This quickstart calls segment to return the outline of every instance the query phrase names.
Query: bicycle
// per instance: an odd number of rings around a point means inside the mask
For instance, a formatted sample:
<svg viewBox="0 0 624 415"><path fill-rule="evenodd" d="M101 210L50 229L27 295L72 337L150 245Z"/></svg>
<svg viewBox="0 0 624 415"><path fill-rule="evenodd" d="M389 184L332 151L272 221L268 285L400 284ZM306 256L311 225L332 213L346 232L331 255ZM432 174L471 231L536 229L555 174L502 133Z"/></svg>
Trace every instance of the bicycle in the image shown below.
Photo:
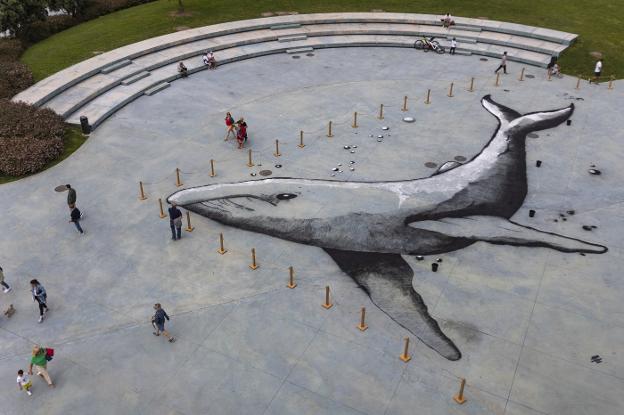
<svg viewBox="0 0 624 415"><path fill-rule="evenodd" d="M434 38L427 39L424 37L415 41L414 46L415 49L423 50L425 52L431 50L439 54L445 53L445 49L441 46L438 41L433 40Z"/></svg>

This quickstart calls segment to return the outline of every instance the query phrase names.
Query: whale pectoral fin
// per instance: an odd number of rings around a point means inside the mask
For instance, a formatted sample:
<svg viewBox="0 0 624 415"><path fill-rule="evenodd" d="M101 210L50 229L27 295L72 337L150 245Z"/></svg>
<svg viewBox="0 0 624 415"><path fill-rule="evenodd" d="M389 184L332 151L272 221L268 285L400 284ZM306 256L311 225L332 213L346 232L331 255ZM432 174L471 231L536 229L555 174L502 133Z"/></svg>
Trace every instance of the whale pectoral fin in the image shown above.
<svg viewBox="0 0 624 415"><path fill-rule="evenodd" d="M461 358L461 353L451 340L442 332L437 322L429 315L428 310L421 296L414 291L412 284L413 272L411 268L399 254L388 254L364 252L345 251L325 248L325 250L343 271L356 281L367 293L375 305L393 320L408 330L425 344L449 360L457 360Z"/></svg>
<svg viewBox="0 0 624 415"><path fill-rule="evenodd" d="M453 237L477 241L483 241L496 244L523 246L546 247L565 252L603 253L607 251L607 247L573 238L542 231L526 226L521 225L504 218L489 216L469 216L465 217L449 217L438 220L429 220L409 223L409 227L431 231Z"/></svg>

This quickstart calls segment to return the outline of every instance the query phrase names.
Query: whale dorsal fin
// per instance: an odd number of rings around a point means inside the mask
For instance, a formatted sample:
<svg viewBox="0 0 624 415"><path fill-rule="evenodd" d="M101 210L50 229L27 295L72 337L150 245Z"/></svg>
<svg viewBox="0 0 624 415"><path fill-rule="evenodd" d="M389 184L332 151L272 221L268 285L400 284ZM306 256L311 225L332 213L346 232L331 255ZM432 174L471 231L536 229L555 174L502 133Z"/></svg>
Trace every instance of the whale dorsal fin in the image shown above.
<svg viewBox="0 0 624 415"><path fill-rule="evenodd" d="M354 279L357 284L366 291L375 305L392 319L415 335L425 344L449 360L457 360L461 358L461 353L455 345L441 330L438 324L429 314L427 307L419 294L414 291L412 283L413 271L407 262L398 254L347 251L324 248L324 249L344 272Z"/></svg>
<svg viewBox="0 0 624 415"><path fill-rule="evenodd" d="M546 232L518 224L507 219L493 216L469 216L465 217L449 217L436 220L428 220L410 223L409 227L441 233L448 236L476 241L483 241L495 244L523 246L546 247L564 252L603 253L607 251L607 247L552 233Z"/></svg>

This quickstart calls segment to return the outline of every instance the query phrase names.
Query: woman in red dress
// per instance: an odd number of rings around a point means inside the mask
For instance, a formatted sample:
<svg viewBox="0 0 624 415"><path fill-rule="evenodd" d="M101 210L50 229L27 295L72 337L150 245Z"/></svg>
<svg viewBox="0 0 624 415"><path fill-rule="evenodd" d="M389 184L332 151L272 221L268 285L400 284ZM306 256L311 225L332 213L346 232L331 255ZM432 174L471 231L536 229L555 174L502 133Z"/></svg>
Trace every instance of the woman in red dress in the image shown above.
<svg viewBox="0 0 624 415"><path fill-rule="evenodd" d="M225 139L224 141L228 141L230 134L232 134L235 138L236 136L235 127L235 123L233 118L229 111L226 113L225 122L227 130L226 134Z"/></svg>

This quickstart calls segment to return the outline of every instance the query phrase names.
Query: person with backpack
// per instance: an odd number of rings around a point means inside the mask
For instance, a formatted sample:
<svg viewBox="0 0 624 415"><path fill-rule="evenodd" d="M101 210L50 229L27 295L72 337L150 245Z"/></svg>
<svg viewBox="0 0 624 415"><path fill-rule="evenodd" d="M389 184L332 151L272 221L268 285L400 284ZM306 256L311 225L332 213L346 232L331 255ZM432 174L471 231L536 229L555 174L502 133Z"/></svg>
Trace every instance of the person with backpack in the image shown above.
<svg viewBox="0 0 624 415"><path fill-rule="evenodd" d="M84 234L84 232L80 224L80 220L82 219L82 214L78 208L74 205L72 209L71 209L69 222L71 223L73 222L77 230L80 234Z"/></svg>
<svg viewBox="0 0 624 415"><path fill-rule="evenodd" d="M231 133L236 139L236 132L235 128L236 128L235 122L230 112L227 112L226 115L225 119L226 129L226 135L224 141L228 141Z"/></svg>
<svg viewBox="0 0 624 415"><path fill-rule="evenodd" d="M33 279L30 281L31 287L31 292L33 301L37 302L39 307L40 315L38 322L40 323L43 321L48 310L47 301L47 294L45 289L43 285L39 283L38 279Z"/></svg>
<svg viewBox="0 0 624 415"><path fill-rule="evenodd" d="M241 149L244 147L244 144L247 140L247 125L243 118L242 118L237 121L238 129L237 136L238 148Z"/></svg>
<svg viewBox="0 0 624 415"><path fill-rule="evenodd" d="M170 220L170 224L172 235L172 240L182 239L181 238L182 216L182 212L178 209L176 204L172 203L170 208L168 210Z"/></svg>
<svg viewBox="0 0 624 415"><path fill-rule="evenodd" d="M28 374L32 376L33 374L33 367L36 369L37 375L45 380L49 387L54 387L54 385L47 370L47 365L48 361L52 360L53 353L53 349L45 348L38 346L34 346L32 350L32 355L30 364Z"/></svg>

